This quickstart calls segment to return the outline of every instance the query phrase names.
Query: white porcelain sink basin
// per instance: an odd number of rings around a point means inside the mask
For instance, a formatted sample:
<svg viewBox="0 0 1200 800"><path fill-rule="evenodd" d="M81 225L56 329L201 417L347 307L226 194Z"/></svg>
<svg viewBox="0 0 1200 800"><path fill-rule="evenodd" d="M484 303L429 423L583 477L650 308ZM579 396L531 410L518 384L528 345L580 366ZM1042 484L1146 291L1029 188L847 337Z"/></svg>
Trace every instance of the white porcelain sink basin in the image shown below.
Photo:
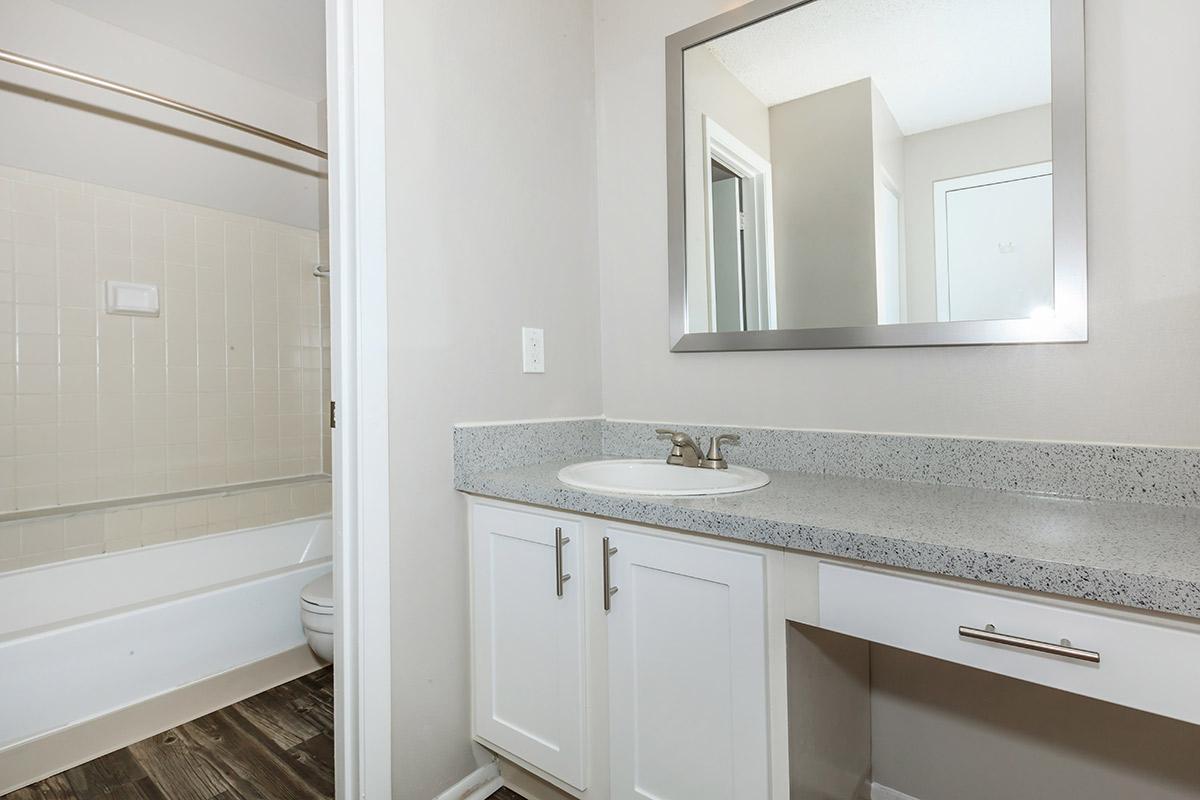
<svg viewBox="0 0 1200 800"><path fill-rule="evenodd" d="M693 468L666 464L663 460L626 459L585 462L568 466L559 471L557 479L571 486L590 491L639 495L676 496L698 496L737 493L761 487L769 483L769 476L758 470L740 466L732 466L724 470Z"/></svg>

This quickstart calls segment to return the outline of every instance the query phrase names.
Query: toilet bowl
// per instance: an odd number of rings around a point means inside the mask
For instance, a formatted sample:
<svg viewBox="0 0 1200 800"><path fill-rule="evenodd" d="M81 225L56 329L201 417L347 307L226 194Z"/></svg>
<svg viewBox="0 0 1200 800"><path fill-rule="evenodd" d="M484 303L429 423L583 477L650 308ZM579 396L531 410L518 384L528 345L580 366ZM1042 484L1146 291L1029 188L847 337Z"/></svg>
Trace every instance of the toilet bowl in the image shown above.
<svg viewBox="0 0 1200 800"><path fill-rule="evenodd" d="M307 641L312 651L322 659L333 662L333 617L334 613L332 571L313 580L302 589L300 597L300 614Z"/></svg>

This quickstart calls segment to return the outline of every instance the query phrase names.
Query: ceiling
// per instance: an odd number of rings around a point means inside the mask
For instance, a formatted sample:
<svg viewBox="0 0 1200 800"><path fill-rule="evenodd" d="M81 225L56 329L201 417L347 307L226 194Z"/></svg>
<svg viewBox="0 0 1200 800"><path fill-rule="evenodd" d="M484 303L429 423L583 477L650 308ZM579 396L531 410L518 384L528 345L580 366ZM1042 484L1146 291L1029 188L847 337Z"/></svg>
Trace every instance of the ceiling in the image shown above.
<svg viewBox="0 0 1200 800"><path fill-rule="evenodd" d="M770 106L871 76L905 135L1050 103L1050 0L818 0L767 20L728 34L704 46L761 101Z"/></svg>
<svg viewBox="0 0 1200 800"><path fill-rule="evenodd" d="M115 0L55 0L58 4L301 97L317 102L325 97L324 0Z"/></svg>

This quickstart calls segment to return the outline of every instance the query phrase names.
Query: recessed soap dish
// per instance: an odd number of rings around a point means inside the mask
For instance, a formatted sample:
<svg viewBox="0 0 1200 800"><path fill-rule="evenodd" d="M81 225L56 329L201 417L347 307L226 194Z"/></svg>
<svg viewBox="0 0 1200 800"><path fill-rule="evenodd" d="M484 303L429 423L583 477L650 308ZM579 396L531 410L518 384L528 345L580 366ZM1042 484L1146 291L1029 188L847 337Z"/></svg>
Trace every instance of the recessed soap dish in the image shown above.
<svg viewBox="0 0 1200 800"><path fill-rule="evenodd" d="M160 311L158 285L117 281L105 281L106 312L110 314L158 317Z"/></svg>

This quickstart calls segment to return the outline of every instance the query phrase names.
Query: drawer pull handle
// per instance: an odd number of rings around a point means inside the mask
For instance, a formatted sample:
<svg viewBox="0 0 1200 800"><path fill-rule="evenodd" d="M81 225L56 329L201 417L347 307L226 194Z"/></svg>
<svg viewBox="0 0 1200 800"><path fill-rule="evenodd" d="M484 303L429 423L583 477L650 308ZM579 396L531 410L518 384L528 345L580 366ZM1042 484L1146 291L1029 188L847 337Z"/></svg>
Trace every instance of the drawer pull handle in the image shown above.
<svg viewBox="0 0 1200 800"><path fill-rule="evenodd" d="M563 546L570 542L570 538L563 535L561 527L556 527L555 532L556 584L556 596L561 599L564 595L564 582L571 580L571 574L563 572Z"/></svg>
<svg viewBox="0 0 1200 800"><path fill-rule="evenodd" d="M1065 657L1096 664L1100 663L1100 653L1073 647L1066 642L1058 644L999 633L992 624L983 629L962 626L958 627L959 635L963 637L1002 645Z"/></svg>
<svg viewBox="0 0 1200 800"><path fill-rule="evenodd" d="M602 563L603 597L603 608L605 612L611 611L611 597L618 592L618 587L611 586L611 567L610 563L611 557L619 551L616 547L610 547L610 541L609 537L603 537L602 543L603 551Z"/></svg>

